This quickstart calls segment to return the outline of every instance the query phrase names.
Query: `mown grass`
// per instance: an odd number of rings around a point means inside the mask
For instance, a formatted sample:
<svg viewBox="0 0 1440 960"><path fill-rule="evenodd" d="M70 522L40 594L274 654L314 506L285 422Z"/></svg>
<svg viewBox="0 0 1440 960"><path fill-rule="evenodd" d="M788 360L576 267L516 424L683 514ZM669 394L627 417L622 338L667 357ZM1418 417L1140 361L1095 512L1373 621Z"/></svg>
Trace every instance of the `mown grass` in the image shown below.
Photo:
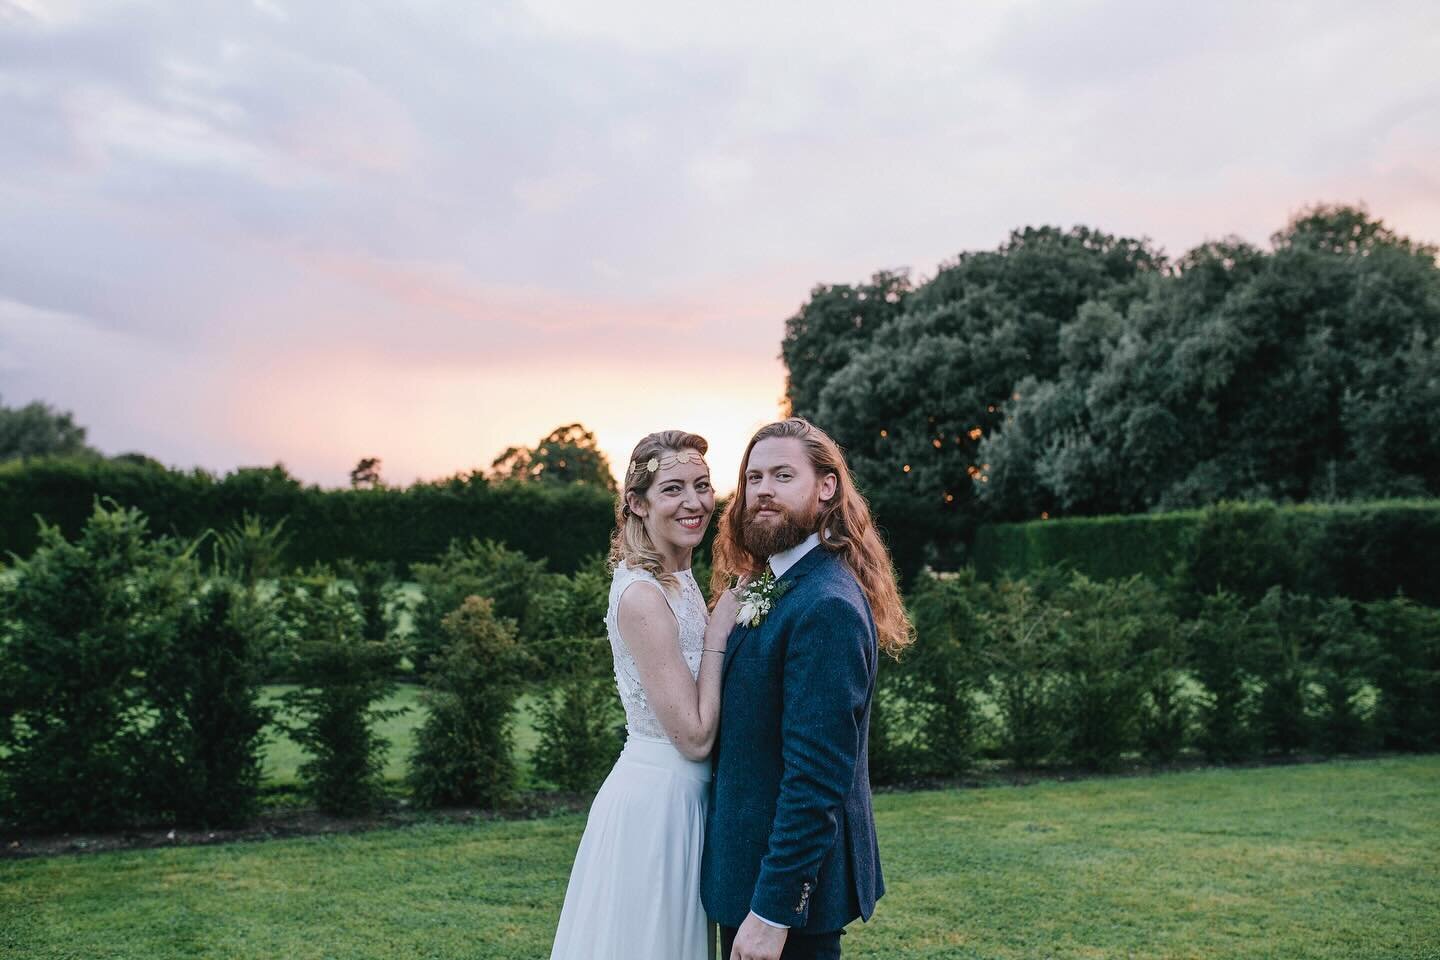
<svg viewBox="0 0 1440 960"><path fill-rule="evenodd" d="M1207 770L1148 777L878 795L875 806L889 890L870 924L856 924L844 942L848 958L1344 958L1440 957L1440 756L1264 768ZM20 957L211 958L545 958L584 818L572 815L534 821L421 826L345 836L0 862L0 955Z"/></svg>

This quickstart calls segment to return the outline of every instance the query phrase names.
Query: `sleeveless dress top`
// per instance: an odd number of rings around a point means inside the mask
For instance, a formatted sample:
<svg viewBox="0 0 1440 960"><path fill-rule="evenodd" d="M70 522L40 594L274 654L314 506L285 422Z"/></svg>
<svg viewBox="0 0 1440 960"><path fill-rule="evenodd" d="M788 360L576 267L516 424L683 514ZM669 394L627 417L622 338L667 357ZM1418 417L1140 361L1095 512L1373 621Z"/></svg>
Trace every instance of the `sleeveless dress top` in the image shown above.
<svg viewBox="0 0 1440 960"><path fill-rule="evenodd" d="M623 562L614 571L605 622L612 655L617 688L625 713L628 733L631 738L668 742L668 738L648 702L639 674L637 665L619 632L618 611L621 598L629 587L638 582L646 582L661 590L679 626L679 647L693 678L698 675L708 617L704 595L690 570L677 571L678 588L666 588L648 571L631 568Z"/></svg>
<svg viewBox="0 0 1440 960"><path fill-rule="evenodd" d="M700 899L700 876L711 773L709 760L688 760L669 740L647 701L636 664L618 630L618 606L625 591L643 580L662 590L679 626L679 646L692 675L698 674L707 619L703 595L689 570L677 573L678 587L665 590L651 574L621 564L614 572L606 619L617 685L627 719L628 738L621 755L593 801L573 865L552 948L551 960L708 960L715 955L715 936Z"/></svg>

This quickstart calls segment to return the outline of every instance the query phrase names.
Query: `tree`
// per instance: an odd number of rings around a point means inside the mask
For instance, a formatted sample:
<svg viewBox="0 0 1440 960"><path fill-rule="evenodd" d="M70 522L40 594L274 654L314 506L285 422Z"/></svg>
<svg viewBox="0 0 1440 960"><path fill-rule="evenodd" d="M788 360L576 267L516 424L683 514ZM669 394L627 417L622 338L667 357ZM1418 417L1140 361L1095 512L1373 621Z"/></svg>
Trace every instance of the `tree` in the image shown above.
<svg viewBox="0 0 1440 960"><path fill-rule="evenodd" d="M373 489L383 485L380 472L382 460L372 457L367 457L361 459L350 473L350 483L352 488L359 489Z"/></svg>
<svg viewBox="0 0 1440 960"><path fill-rule="evenodd" d="M1117 314L1142 295L1165 260L1142 240L1116 238L1087 228L1018 230L999 251L963 254L942 268L935 278L902 298L903 310L852 351L848 362L830 374L819 391L815 419L846 449L849 462L886 532L898 566L908 578L925 561L954 565L962 558L953 552L977 522L976 490L989 482L989 462L979 455L981 443L1005 422L1007 405L1019 401L1015 385L1027 376L1053 377L1061 362L1059 330L1092 301ZM809 373L790 367L791 384L807 385ZM792 406L806 402L804 394L791 398Z"/></svg>
<svg viewBox="0 0 1440 960"><path fill-rule="evenodd" d="M76 424L71 413L59 411L42 402L36 401L19 408L9 408L0 403L0 462L33 457L74 455L83 456L98 456L97 452L86 444L86 428Z"/></svg>
<svg viewBox="0 0 1440 960"><path fill-rule="evenodd" d="M492 462L491 476L498 480L537 481L556 483L590 483L614 493L617 489L608 459L599 449L594 434L577 422L555 428L534 447L509 447Z"/></svg>
<svg viewBox="0 0 1440 960"><path fill-rule="evenodd" d="M818 413L820 393L827 381L873 338L878 331L902 313L911 286L907 271L882 271L873 275L869 284L818 285L812 289L810 298L787 322L780 352L787 369L786 396L791 415L814 419Z"/></svg>
<svg viewBox="0 0 1440 960"><path fill-rule="evenodd" d="M991 484L975 488L980 502L1003 519L1028 519L1043 511L1087 514L1198 506L1226 499L1328 500L1397 495L1431 495L1440 490L1440 361L1440 278L1433 249L1400 237L1356 207L1319 207L1303 212L1274 237L1268 254L1232 239L1198 247L1120 311L1087 304L1060 332L1062 363L1051 377L1036 375L1019 385L1000 430L981 445L981 460L991 464Z"/></svg>

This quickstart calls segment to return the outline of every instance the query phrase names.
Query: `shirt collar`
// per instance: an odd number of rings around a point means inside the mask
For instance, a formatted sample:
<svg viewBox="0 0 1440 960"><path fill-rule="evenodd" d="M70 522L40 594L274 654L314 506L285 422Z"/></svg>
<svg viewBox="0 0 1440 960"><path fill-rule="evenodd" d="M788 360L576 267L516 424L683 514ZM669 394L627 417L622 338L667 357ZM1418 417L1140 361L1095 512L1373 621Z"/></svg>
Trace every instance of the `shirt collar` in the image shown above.
<svg viewBox="0 0 1440 960"><path fill-rule="evenodd" d="M799 544L787 550L771 556L768 562L773 574L777 579L782 576L812 549L819 544L819 532L814 532Z"/></svg>

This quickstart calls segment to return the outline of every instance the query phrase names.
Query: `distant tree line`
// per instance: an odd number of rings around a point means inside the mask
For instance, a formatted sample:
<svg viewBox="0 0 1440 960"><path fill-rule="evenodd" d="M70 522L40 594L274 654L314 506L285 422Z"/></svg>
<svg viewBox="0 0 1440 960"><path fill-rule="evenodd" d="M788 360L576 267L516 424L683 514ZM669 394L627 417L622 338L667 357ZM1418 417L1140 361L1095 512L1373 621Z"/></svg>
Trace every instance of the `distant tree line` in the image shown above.
<svg viewBox="0 0 1440 960"><path fill-rule="evenodd" d="M1440 276L1433 248L1398 235L1359 208L1322 206L1299 214L1262 250L1236 238L1206 243L1173 261L1145 240L1117 237L1084 227L1018 229L998 250L962 253L918 286L902 271L878 272L868 283L818 286L787 324L782 349L790 408L826 428L843 445L888 534L901 569L960 564L980 522L1178 509L1229 499L1338 500L1440 495Z"/></svg>

